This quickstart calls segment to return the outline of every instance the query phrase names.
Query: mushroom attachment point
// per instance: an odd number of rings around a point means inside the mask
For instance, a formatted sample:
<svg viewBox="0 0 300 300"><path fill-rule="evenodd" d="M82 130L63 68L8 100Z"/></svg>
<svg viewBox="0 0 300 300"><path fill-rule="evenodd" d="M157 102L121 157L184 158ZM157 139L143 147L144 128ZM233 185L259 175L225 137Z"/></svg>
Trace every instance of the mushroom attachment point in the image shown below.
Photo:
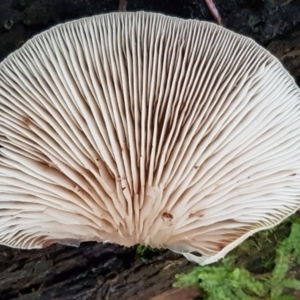
<svg viewBox="0 0 300 300"><path fill-rule="evenodd" d="M192 20L183 20L152 13L114 13L83 19L57 26L33 38L0 64L0 243L7 246L30 249L46 247L54 243L76 245L84 241L112 242L127 246L138 244L169 248L201 264L215 262L254 232L275 226L298 209L300 205L300 92L291 76L285 71L279 61L253 41L214 24Z"/></svg>

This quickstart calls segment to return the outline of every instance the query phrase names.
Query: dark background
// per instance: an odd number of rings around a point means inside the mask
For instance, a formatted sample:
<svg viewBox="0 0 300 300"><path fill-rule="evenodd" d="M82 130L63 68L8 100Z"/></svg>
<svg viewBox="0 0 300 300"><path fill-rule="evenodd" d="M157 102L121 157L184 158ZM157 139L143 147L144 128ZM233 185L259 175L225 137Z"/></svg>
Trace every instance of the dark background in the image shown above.
<svg viewBox="0 0 300 300"><path fill-rule="evenodd" d="M0 61L32 36L56 24L79 18L118 10L119 0L0 0ZM253 38L266 47L272 40L284 38L290 33L300 29L300 0L214 0L226 27L242 34ZM127 0L127 11L133 11L142 10L162 13L183 18L189 18L214 21L204 0Z"/></svg>
<svg viewBox="0 0 300 300"><path fill-rule="evenodd" d="M86 243L77 248L55 245L43 250L26 251L0 247L0 300L20 299L25 300L51 300L55 299L72 300L116 299L121 300L146 300L165 291L170 289L176 273L185 271L191 268L192 264L182 257L169 252L153 254L149 254L142 258L137 255L134 248L126 249L119 246L107 244ZM300 80L300 0L214 0L222 19L225 27L253 38L279 58L299 84ZM32 36L56 24L79 18L118 10L119 0L0 0L0 62L4 59L7 55L17 49ZM127 0L127 11L144 10L158 12L184 18L214 21L204 0ZM179 300L193 299L182 296Z"/></svg>

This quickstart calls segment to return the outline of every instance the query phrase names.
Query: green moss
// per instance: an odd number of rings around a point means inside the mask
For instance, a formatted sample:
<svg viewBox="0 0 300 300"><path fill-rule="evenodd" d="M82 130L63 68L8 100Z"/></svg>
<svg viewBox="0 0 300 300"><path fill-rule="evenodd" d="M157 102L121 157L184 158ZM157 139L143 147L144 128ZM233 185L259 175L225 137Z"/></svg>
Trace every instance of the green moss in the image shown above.
<svg viewBox="0 0 300 300"><path fill-rule="evenodd" d="M136 252L139 256L143 258L148 258L146 257L155 255L154 256L158 254L162 253L166 251L165 249L155 248L153 248L149 246L137 245L136 248Z"/></svg>
<svg viewBox="0 0 300 300"><path fill-rule="evenodd" d="M139 256L143 256L146 252L146 251L150 251L153 249L149 246L137 245L136 248L136 252ZM155 248L154 250L156 250Z"/></svg>
<svg viewBox="0 0 300 300"><path fill-rule="evenodd" d="M177 280L173 286L193 286L198 285L205 299L210 300L249 300L260 299L283 300L292 300L296 299L295 290L300 289L300 279L297 279L298 270L297 266L300 266L300 216L297 213L274 229L258 233L244 242L220 262L206 266L198 266L192 269L189 273L176 275Z"/></svg>

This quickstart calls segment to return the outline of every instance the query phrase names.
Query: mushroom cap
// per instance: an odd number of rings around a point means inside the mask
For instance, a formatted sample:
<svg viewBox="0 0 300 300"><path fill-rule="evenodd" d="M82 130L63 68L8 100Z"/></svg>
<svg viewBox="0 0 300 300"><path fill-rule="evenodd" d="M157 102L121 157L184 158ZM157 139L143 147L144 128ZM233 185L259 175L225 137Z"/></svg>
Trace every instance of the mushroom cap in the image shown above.
<svg viewBox="0 0 300 300"><path fill-rule="evenodd" d="M136 13L113 13L87 18L57 26L33 38L0 64L0 237L0 243L8 246L28 249L45 247L53 243L76 245L83 241L107 241L129 246L139 243L156 247L164 247L183 254L189 259L204 264L216 261L249 236L260 230L273 227L300 207L300 92L291 76L285 71L279 61L253 41L214 24L192 20L183 20L158 14L140 12ZM199 257L190 252L199 252L203 256Z"/></svg>

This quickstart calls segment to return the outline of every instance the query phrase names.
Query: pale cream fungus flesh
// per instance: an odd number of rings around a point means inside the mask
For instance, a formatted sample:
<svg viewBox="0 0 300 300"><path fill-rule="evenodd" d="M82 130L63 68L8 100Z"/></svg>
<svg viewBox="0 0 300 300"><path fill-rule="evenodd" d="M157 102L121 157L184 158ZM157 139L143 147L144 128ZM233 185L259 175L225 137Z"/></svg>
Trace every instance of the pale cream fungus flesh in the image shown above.
<svg viewBox="0 0 300 300"><path fill-rule="evenodd" d="M0 207L0 244L27 249L46 247L54 242L75 245L83 241L111 242L129 246L139 243L156 247L165 247L184 254L188 259L204 264L218 260L254 232L274 226L297 210L300 205L300 92L294 81L275 58L253 41L213 24L192 20L183 20L157 14L140 12L136 13L114 13L92 17L60 25L35 37L0 64ZM201 258L191 252L202 253Z"/></svg>

